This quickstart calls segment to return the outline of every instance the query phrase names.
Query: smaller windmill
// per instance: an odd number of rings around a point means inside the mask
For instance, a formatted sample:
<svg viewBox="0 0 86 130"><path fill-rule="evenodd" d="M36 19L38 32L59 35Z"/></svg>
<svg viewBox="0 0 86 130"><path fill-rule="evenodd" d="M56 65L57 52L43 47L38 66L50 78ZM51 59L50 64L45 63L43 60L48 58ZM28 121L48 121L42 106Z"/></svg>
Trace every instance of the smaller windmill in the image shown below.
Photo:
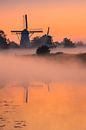
<svg viewBox="0 0 86 130"><path fill-rule="evenodd" d="M43 32L42 29L36 29L28 30L28 21L26 13L24 16L25 22L25 28L22 30L12 30L11 32L16 34L17 36L21 35L20 42L20 47L23 48L27 48L31 47L30 40L30 36L31 36L35 33L42 33Z"/></svg>
<svg viewBox="0 0 86 130"><path fill-rule="evenodd" d="M41 42L42 44L47 46L50 47L52 46L53 40L51 35L50 34L50 27L48 27L46 34L41 37Z"/></svg>

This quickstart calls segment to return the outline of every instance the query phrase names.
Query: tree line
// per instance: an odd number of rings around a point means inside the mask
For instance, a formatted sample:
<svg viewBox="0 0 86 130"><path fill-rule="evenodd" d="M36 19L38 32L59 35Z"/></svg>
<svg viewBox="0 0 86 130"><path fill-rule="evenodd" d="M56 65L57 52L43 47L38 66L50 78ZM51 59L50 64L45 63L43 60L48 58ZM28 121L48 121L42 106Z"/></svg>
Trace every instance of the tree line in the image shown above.
<svg viewBox="0 0 86 130"><path fill-rule="evenodd" d="M36 47L37 45L37 47L42 46L42 42L45 42L45 45L49 47L49 46L52 47L60 47L73 48L79 46L84 46L85 45L82 41L76 42L76 43L71 40L68 38L64 38L62 42L53 42L52 37L52 36L43 35L41 38L37 36L38 37L34 37L31 43L32 45L32 47ZM20 47L16 42L12 41L10 41L10 40L6 38L6 35L4 31L2 30L0 30L0 49L15 48L19 48Z"/></svg>

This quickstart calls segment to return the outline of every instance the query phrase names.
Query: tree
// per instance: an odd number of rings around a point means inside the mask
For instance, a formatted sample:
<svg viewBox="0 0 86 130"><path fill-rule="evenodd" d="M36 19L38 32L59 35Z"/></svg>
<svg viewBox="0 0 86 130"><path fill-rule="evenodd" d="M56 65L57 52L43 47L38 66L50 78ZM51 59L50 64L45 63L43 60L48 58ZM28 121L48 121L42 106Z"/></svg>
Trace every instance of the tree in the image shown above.
<svg viewBox="0 0 86 130"><path fill-rule="evenodd" d="M64 38L62 43L64 47L75 47L75 45L70 39L66 38Z"/></svg>
<svg viewBox="0 0 86 130"><path fill-rule="evenodd" d="M33 47L37 47L40 46L41 42L41 38L38 36L37 36L33 38L31 42L31 44Z"/></svg>
<svg viewBox="0 0 86 130"><path fill-rule="evenodd" d="M48 46L44 45L40 47L39 47L36 52L36 54L42 55L47 54L51 53L50 52L50 50Z"/></svg>
<svg viewBox="0 0 86 130"><path fill-rule="evenodd" d="M0 48L4 49L8 47L6 36L3 30L0 30Z"/></svg>
<svg viewBox="0 0 86 130"><path fill-rule="evenodd" d="M9 41L8 48L19 48L19 46L16 42L12 41Z"/></svg>
<svg viewBox="0 0 86 130"><path fill-rule="evenodd" d="M82 41L78 41L76 44L76 46L83 47L85 45Z"/></svg>

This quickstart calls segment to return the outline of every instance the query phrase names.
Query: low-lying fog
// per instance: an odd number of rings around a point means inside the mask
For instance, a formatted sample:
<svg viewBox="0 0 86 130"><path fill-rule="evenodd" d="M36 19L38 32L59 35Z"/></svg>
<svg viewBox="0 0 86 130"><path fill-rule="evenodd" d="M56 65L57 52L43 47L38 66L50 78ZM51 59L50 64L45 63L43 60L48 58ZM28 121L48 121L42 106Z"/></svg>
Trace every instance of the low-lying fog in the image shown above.
<svg viewBox="0 0 86 130"><path fill-rule="evenodd" d="M63 60L65 61L63 62L59 60L57 55L52 55L51 59L50 56L42 56L28 55L26 54L31 54L28 49L26 50L21 50L17 49L19 50L9 50L1 51L0 54L0 130L17 130L15 129L22 130L85 130L86 128L86 66L86 62L80 61L76 58L74 60L70 60L70 57ZM25 90L29 90L28 93L28 98L27 103L26 105L26 100L27 94ZM25 89L22 87L30 87L30 89ZM27 56L22 56L22 55L26 55ZM36 86L34 87L31 86Z"/></svg>
<svg viewBox="0 0 86 130"><path fill-rule="evenodd" d="M51 53L62 52L70 54L72 54L85 53L86 51L86 47L82 47L72 48L63 48L57 47L59 48L55 48L51 49ZM33 48L29 49L22 49L22 52L21 49L10 49L3 51L4 50L1 51L0 49L0 55L1 53L6 54L10 54L11 52L11 55L14 54L12 55L16 54L20 54L18 55L25 54L35 54L36 52L36 48Z"/></svg>
<svg viewBox="0 0 86 130"><path fill-rule="evenodd" d="M70 60L68 64L66 63L66 59L64 63L61 63L54 59L50 60L48 58L42 57L40 59L39 55L38 58L34 56L19 56L18 50L14 53L10 53L13 51L11 49L9 53L9 51L5 51L0 53L0 80L1 86L5 85L5 84L14 82L22 84L26 84L30 82L50 82L63 83L67 84L69 83L74 84L72 83L81 84L86 84L86 69L85 65L80 63L77 59L74 61L70 62ZM22 55L23 55L25 51L19 50ZM28 49L26 52L29 51Z"/></svg>

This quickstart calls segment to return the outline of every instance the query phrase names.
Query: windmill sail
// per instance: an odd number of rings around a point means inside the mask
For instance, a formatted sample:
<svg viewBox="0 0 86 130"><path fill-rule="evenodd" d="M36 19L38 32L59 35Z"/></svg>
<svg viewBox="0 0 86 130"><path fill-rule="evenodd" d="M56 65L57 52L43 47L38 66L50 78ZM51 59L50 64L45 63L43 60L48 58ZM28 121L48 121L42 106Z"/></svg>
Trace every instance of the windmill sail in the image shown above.
<svg viewBox="0 0 86 130"><path fill-rule="evenodd" d="M25 29L28 30L28 22L27 15L25 15L25 25L26 25Z"/></svg>
<svg viewBox="0 0 86 130"><path fill-rule="evenodd" d="M50 30L50 26L49 28L48 26L47 35L49 35Z"/></svg>

